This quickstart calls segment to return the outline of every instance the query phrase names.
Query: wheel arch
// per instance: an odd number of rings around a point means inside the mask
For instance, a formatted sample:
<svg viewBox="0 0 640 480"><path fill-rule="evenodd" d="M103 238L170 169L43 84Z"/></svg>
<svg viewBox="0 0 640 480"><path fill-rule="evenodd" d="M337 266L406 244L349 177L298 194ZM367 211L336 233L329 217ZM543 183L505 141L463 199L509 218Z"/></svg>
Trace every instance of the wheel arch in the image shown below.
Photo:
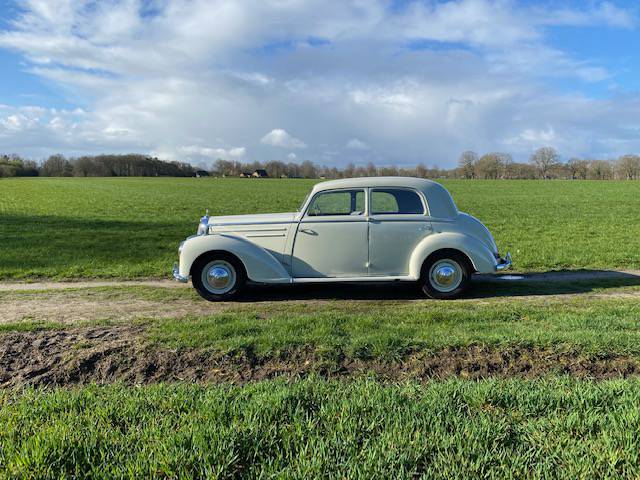
<svg viewBox="0 0 640 480"><path fill-rule="evenodd" d="M421 266L419 278L423 279L425 272L425 267L432 261L437 257L442 255L453 256L459 256L463 258L466 262L470 272L473 273L475 270L473 263L469 256L461 250L454 248L441 248L430 253L423 261Z"/></svg>
<svg viewBox="0 0 640 480"><path fill-rule="evenodd" d="M193 261L190 268L189 273L192 277L194 268L197 264L203 260L208 257L223 256L229 256L235 258L242 267L246 276L247 274L247 269L244 263L241 258L240 258L232 252L225 250L210 250L202 253L197 257Z"/></svg>
<svg viewBox="0 0 640 480"><path fill-rule="evenodd" d="M496 261L494 255L486 245L474 237L460 233L448 232L444 232L430 235L423 239L414 250L410 259L409 270L411 277L418 279L421 277L422 269L425 262L431 255L444 250L461 253L470 262L472 272L487 273L491 273L495 272Z"/></svg>
<svg viewBox="0 0 640 480"><path fill-rule="evenodd" d="M196 261L204 255L214 252L225 252L237 258L243 266L248 279L255 282L264 283L289 283L292 279L284 267L270 252L240 236L224 234L214 234L192 237L184 242L180 254L179 274L185 276L189 276Z"/></svg>

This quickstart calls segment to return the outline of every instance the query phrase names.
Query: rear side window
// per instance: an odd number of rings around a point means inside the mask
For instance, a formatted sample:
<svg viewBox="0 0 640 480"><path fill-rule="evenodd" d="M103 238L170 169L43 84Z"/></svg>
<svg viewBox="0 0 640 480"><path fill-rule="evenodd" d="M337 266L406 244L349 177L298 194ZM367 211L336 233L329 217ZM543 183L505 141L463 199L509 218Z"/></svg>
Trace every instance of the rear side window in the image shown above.
<svg viewBox="0 0 640 480"><path fill-rule="evenodd" d="M414 191L403 189L374 189L371 193L371 214L424 214L424 207L419 195Z"/></svg>
<svg viewBox="0 0 640 480"><path fill-rule="evenodd" d="M308 209L307 216L313 216L344 215L363 215L365 207L365 196L363 190L346 190L340 191L322 193L316 196L312 201Z"/></svg>

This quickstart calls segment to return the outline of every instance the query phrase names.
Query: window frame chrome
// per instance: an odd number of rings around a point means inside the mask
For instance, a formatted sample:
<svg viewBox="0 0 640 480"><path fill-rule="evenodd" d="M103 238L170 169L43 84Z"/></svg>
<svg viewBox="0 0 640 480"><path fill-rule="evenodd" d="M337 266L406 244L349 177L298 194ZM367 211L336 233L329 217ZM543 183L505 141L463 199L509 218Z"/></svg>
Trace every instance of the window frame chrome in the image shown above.
<svg viewBox="0 0 640 480"><path fill-rule="evenodd" d="M368 187L343 187L341 188L321 190L310 196L310 197L304 208L300 221L308 220L317 221L321 219L341 219L348 220L367 219L369 215L369 200ZM339 214L319 215L310 215L308 214L310 207L316 198L323 194L344 192L347 191L362 191L364 195L365 206L363 213L360 215L343 215Z"/></svg>
<svg viewBox="0 0 640 480"><path fill-rule="evenodd" d="M367 204L372 206L372 195L375 190L403 190L410 191L418 195L418 197L422 203L423 209L423 213L373 213L372 211L368 212L368 216L388 218L395 217L409 217L413 216L426 217L430 218L431 217L428 203L424 193L419 190L412 187L394 186L384 187L386 186L377 186L375 187L370 187L368 195L369 196Z"/></svg>

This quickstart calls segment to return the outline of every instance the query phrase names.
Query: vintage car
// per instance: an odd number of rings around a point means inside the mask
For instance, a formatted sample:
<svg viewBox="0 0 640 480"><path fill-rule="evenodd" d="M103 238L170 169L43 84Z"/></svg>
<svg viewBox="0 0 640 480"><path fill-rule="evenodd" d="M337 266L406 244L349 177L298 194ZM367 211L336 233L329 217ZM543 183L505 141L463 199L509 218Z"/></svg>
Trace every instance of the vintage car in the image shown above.
<svg viewBox="0 0 640 480"><path fill-rule="evenodd" d="M210 217L206 214L201 220L196 235L186 239L179 247L179 264L174 265L173 276L184 283L191 277L193 286L203 298L211 301L231 299L241 293L247 282L262 284L280 284L322 282L416 282L423 293L432 298L445 299L457 297L468 287L473 272L492 273L508 269L511 265L510 253L502 259L490 232L479 220L458 210L449 192L439 183L423 179L404 177L375 177L334 180L316 184L298 212Z"/></svg>

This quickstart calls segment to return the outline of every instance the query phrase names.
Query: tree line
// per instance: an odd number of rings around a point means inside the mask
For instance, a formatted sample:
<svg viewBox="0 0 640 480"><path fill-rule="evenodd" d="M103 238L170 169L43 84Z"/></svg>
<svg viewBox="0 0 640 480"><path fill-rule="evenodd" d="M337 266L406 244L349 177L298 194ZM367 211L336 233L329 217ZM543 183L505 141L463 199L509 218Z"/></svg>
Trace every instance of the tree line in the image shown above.
<svg viewBox="0 0 640 480"><path fill-rule="evenodd" d="M457 168L452 173L459 178L502 179L587 179L601 180L622 179L631 180L640 179L640 155L631 154L623 155L616 159L607 160L571 158L566 163L561 161L559 155L553 147L543 147L536 150L530 157L528 163L515 163L509 154L501 153L491 153L480 156L471 151L464 152L459 159Z"/></svg>
<svg viewBox="0 0 640 480"><path fill-rule="evenodd" d="M142 176L160 176L183 177L194 176L196 169L187 162L165 161L140 154L108 155L84 156L71 159L59 154L49 156L46 160L39 164L32 160L25 159L17 155L0 155L0 177L19 176L82 177Z"/></svg>
<svg viewBox="0 0 640 480"><path fill-rule="evenodd" d="M479 155L471 150L462 153L455 168L447 169L428 167L421 163L414 167L377 166L370 162L365 165L348 164L343 168L320 166L308 160L299 163L274 160L266 162L242 162L219 159L208 166L201 165L197 168L186 162L166 161L139 154L86 156L68 159L62 155L53 155L40 163L13 155L0 155L0 177L17 176L170 176L181 177L194 176L198 170L206 170L210 175L232 177L264 169L271 178L342 178L372 176L412 176L424 178L509 179L594 179L598 180L621 179L640 180L640 155L630 154L609 160L572 158L563 163L553 147L542 147L535 151L526 163L515 162L508 153L490 153Z"/></svg>

